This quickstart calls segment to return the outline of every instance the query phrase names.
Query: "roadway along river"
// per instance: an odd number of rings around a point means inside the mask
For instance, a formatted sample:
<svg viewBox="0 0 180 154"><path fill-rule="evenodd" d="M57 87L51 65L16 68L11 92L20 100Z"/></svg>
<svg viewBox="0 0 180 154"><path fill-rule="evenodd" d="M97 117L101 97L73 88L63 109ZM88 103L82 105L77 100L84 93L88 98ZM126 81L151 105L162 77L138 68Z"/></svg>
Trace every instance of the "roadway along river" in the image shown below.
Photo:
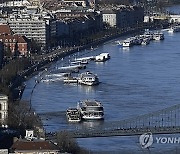
<svg viewBox="0 0 180 154"><path fill-rule="evenodd" d="M165 37L165 41L152 41L148 46L135 46L129 49L124 49L117 45L114 40L106 43L93 50L87 50L65 58L57 62L51 66L50 70L58 66L67 65L67 62L75 57L88 56L96 55L103 52L109 52L111 57L110 60L103 63L90 62L87 66L86 70L90 70L98 75L101 82L98 86L92 87L63 84L62 81L44 83L46 82L40 82L35 89L32 96L32 106L41 116L44 124L47 131L54 131L79 127L96 127L101 126L104 122L121 120L156 111L180 103L180 44L180 33L169 34L164 30ZM81 146L94 151L108 151L120 153L125 152L136 153L149 152L141 149L139 143L138 136L132 137L118 137L100 138L78 139L78 141ZM103 103L105 111L105 120L96 122L84 122L80 124L68 124L65 116L65 112L68 107L75 107L77 102L84 99L97 99ZM177 150L178 144L170 145L164 145L155 143L150 150L151 152L166 151ZM26 82L27 86L23 94L23 99L29 99L31 91L35 83L35 77ZM118 40L125 39L123 38L119 38Z"/></svg>

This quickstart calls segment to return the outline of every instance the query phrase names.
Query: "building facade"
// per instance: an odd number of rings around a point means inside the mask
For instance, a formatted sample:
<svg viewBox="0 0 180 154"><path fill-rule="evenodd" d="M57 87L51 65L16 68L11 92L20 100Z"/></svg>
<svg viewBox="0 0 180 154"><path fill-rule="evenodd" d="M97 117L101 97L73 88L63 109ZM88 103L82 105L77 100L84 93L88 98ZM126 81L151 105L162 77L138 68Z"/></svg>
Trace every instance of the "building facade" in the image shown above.
<svg viewBox="0 0 180 154"><path fill-rule="evenodd" d="M8 110L8 96L1 94L0 95L0 123L1 125L0 126L5 126L7 124Z"/></svg>
<svg viewBox="0 0 180 154"><path fill-rule="evenodd" d="M117 25L117 15L116 11L110 10L105 10L102 12L102 16L103 22L104 22L108 24L109 24L110 27L116 27Z"/></svg>
<svg viewBox="0 0 180 154"><path fill-rule="evenodd" d="M16 154L58 154L59 152L59 150L57 146L51 142L50 141L38 140L34 140L32 141L24 140L21 139L17 141L12 145L11 150L13 152Z"/></svg>
<svg viewBox="0 0 180 154"><path fill-rule="evenodd" d="M102 18L103 22L108 24L111 27L117 27L122 28L129 27L133 27L141 23L143 23L144 17L144 12L143 8L139 7L131 6L125 6L121 7L107 10L102 10Z"/></svg>
<svg viewBox="0 0 180 154"><path fill-rule="evenodd" d="M56 32L58 37L67 35L67 36L76 38L77 37L81 36L86 35L89 33L91 33L94 31L100 31L98 30L102 29L102 20L101 15L95 12L89 12L91 13L85 12L60 12L56 13L57 20L56 23Z"/></svg>
<svg viewBox="0 0 180 154"><path fill-rule="evenodd" d="M33 18L16 18L12 19L9 19L8 22L10 27L15 34L20 35L26 36L28 39L32 39L36 41L42 46L46 46L46 41L48 40L47 35L46 23L43 19Z"/></svg>
<svg viewBox="0 0 180 154"><path fill-rule="evenodd" d="M37 8L33 8L31 9L27 8L26 10L16 10L18 11L10 14L9 14L7 18L1 18L0 21L1 24L5 24L9 25L10 28L14 34L24 36L28 39L31 40L35 41L41 47L46 47L48 46L48 42L50 39L50 29L51 31L50 25L51 19L52 21L53 16L52 16L46 12L42 12Z"/></svg>
<svg viewBox="0 0 180 154"><path fill-rule="evenodd" d="M20 53L18 54L25 55L26 55L28 50L27 43L24 38L20 35L14 35L11 31L10 27L8 25L2 24L4 25L0 25L0 42L3 42L4 46L5 49L9 50L13 53L17 51L18 52Z"/></svg>
<svg viewBox="0 0 180 154"><path fill-rule="evenodd" d="M0 40L0 69L1 69L3 64L4 50L4 46L2 42Z"/></svg>
<svg viewBox="0 0 180 154"><path fill-rule="evenodd" d="M169 23L180 23L180 15L170 15L169 19Z"/></svg>

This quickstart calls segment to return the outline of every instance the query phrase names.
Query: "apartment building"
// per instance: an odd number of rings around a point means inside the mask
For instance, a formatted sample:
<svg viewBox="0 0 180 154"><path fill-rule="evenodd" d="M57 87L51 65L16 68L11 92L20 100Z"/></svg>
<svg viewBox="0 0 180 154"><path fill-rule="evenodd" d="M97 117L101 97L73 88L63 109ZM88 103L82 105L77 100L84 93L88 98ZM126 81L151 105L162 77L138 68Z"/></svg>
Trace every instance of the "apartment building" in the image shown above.
<svg viewBox="0 0 180 154"><path fill-rule="evenodd" d="M46 22L42 19L36 17L26 16L28 17L24 17L20 16L22 17L12 18L8 19L8 23L10 27L15 34L25 36L29 39L34 40L42 46L46 46L46 41L48 40L47 35L47 27Z"/></svg>
<svg viewBox="0 0 180 154"><path fill-rule="evenodd" d="M0 95L0 127L3 126L7 125L6 124L6 120L8 115L8 96L1 94Z"/></svg>
<svg viewBox="0 0 180 154"><path fill-rule="evenodd" d="M102 14L103 22L108 23L110 27L116 27L117 25L117 15L116 11L112 10L103 10Z"/></svg>
<svg viewBox="0 0 180 154"><path fill-rule="evenodd" d="M5 0L1 2L4 2L0 4L3 6L8 7L16 6L17 7L30 5L29 1L27 0L17 0L5 1Z"/></svg>
<svg viewBox="0 0 180 154"><path fill-rule="evenodd" d="M57 36L69 35L70 37L74 37L78 35L85 35L89 33L92 33L92 31L100 31L98 30L102 29L102 20L101 15L95 12L77 12L73 11L71 12L57 12L56 14L57 20L56 22Z"/></svg>
<svg viewBox="0 0 180 154"><path fill-rule="evenodd" d="M107 23L111 27L120 27L118 28L132 27L137 25L141 23L143 23L144 17L144 12L143 8L134 6L120 6L122 7L118 7L110 8L102 10L102 18L103 22Z"/></svg>

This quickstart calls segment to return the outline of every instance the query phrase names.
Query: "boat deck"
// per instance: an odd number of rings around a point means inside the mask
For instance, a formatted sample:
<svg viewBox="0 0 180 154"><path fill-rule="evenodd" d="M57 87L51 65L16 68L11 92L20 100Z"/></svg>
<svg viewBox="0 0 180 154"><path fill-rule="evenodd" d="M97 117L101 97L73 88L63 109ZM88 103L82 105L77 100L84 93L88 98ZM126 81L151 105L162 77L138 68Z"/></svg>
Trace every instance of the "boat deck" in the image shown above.
<svg viewBox="0 0 180 154"><path fill-rule="evenodd" d="M95 101L91 100L85 100L87 101L83 101L84 105L88 107L92 106L95 107L99 107L101 105L100 102L98 102L94 100Z"/></svg>

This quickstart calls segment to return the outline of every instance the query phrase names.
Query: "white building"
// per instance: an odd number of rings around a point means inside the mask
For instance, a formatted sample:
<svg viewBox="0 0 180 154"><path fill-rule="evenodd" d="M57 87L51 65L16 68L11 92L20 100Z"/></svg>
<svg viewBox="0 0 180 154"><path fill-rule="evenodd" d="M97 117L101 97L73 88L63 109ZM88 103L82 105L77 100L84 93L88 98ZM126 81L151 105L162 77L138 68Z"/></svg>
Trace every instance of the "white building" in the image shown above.
<svg viewBox="0 0 180 154"><path fill-rule="evenodd" d="M117 19L116 21L117 17L117 13L111 10L105 10L105 12L104 10L102 14L103 22L104 22L109 24L111 28L112 27L115 27L117 24Z"/></svg>
<svg viewBox="0 0 180 154"><path fill-rule="evenodd" d="M85 0L62 0L64 1L59 1L59 3L62 7L64 5L69 6L73 6L78 7L79 6L86 7L87 5L87 1Z"/></svg>
<svg viewBox="0 0 180 154"><path fill-rule="evenodd" d="M30 6L32 7L26 7L26 8L22 10L18 10L8 15L8 17L4 18L0 18L0 23L3 24L8 24L10 27L13 33L19 35L26 36L28 39L36 41L41 47L48 47L50 41L51 33L51 27L49 26L54 25L50 22L54 21L54 16L50 13L46 11L41 11L43 10L38 9L38 7Z"/></svg>
<svg viewBox="0 0 180 154"><path fill-rule="evenodd" d="M29 1L27 0L14 0L10 1L3 1L5 2L0 5L5 6L16 6L20 7L21 6L25 6L30 5Z"/></svg>
<svg viewBox="0 0 180 154"><path fill-rule="evenodd" d="M170 23L180 23L180 15L170 15L169 20Z"/></svg>
<svg viewBox="0 0 180 154"><path fill-rule="evenodd" d="M23 18L12 18L8 20L9 25L12 30L15 34L25 36L29 39L32 39L38 42L40 45L45 46L47 38L46 39L47 34L46 27L46 22L42 19L40 19L36 17L29 18L25 18L21 17Z"/></svg>
<svg viewBox="0 0 180 154"><path fill-rule="evenodd" d="M134 6L120 6L117 8L113 8L110 10L103 9L102 12L102 16L103 22L107 23L111 27L116 27L123 28L130 27L134 27L142 23L143 23L144 17L144 12L143 8Z"/></svg>
<svg viewBox="0 0 180 154"><path fill-rule="evenodd" d="M1 94L0 95L0 125L1 123L0 127L1 125L5 125L6 124L6 120L8 116L8 96Z"/></svg>

